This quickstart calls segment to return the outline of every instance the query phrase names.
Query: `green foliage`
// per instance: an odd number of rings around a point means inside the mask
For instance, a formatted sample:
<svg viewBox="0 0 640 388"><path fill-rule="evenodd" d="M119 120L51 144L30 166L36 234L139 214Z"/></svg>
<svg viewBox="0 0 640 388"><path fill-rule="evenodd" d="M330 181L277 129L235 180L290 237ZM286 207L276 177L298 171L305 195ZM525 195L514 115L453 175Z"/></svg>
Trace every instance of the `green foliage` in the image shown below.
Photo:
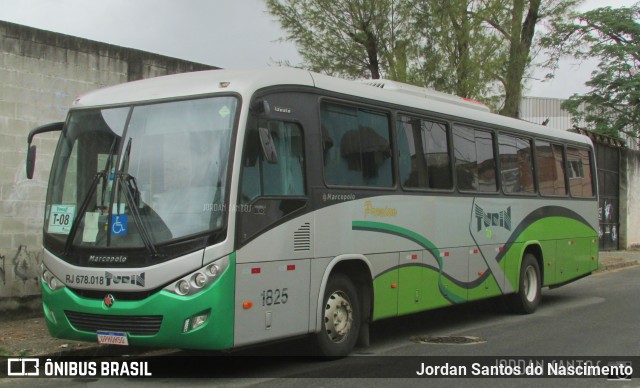
<svg viewBox="0 0 640 388"><path fill-rule="evenodd" d="M574 124L579 125L584 121L595 131L609 135L618 136L623 133L637 138L640 125L640 47L640 2L633 6L618 8L604 7L573 16L572 20L558 23L553 26L555 31L554 35L544 42L546 46L555 48L560 54L570 54L578 58L599 57L598 69L591 73L592 78L585 84L592 90L583 95L574 95L562 105L573 115Z"/></svg>
<svg viewBox="0 0 640 388"><path fill-rule="evenodd" d="M507 54L500 36L494 33L484 20L485 10L480 2L472 0L455 0L444 2L437 0L416 1L412 9L415 20L411 27L412 35L422 38L415 48L417 56L411 63L409 81L415 84L432 87L437 90L461 96L487 101L487 97L496 91L497 83Z"/></svg>
<svg viewBox="0 0 640 388"><path fill-rule="evenodd" d="M294 41L304 61L303 66L314 71L350 78L385 78L433 88L437 90L480 100L495 108L498 94L506 94L502 114L517 117L522 91L522 81L531 67L536 45L536 25L543 20L554 20L567 14L580 0L349 0L265 0L268 12L275 17L286 32L285 40Z"/></svg>
<svg viewBox="0 0 640 388"><path fill-rule="evenodd" d="M275 16L287 34L285 40L294 41L300 54L305 61L304 66L314 71L353 78L379 78L383 76L394 79L404 80L406 72L407 43L410 37L405 34L407 21L401 4L397 5L392 0L353 0L348 2L340 0L266 0L268 12Z"/></svg>

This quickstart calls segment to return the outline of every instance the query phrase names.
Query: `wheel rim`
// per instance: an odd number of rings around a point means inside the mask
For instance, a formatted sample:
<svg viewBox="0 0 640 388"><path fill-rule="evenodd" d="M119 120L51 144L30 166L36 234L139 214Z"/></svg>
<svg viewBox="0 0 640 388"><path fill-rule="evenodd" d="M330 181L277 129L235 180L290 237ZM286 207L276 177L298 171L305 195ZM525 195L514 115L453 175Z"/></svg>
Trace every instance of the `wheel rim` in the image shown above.
<svg viewBox="0 0 640 388"><path fill-rule="evenodd" d="M348 335L351 329L353 322L353 318L352 307L345 293L339 290L330 295L325 306L325 312L324 316L325 328L328 336L331 341L337 343L342 342Z"/></svg>
<svg viewBox="0 0 640 388"><path fill-rule="evenodd" d="M530 302L534 302L537 296L537 274L533 266L528 266L525 271L524 282L524 288L526 300Z"/></svg>

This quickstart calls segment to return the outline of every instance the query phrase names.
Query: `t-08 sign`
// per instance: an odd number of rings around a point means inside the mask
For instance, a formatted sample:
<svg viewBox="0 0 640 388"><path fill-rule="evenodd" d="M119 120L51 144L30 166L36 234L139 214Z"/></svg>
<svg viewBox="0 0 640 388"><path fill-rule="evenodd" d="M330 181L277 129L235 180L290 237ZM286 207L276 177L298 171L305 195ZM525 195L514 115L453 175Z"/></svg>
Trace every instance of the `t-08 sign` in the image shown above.
<svg viewBox="0 0 640 388"><path fill-rule="evenodd" d="M63 234L68 235L71 229L74 217L75 209L75 205L52 205L49 218L48 231L50 233Z"/></svg>

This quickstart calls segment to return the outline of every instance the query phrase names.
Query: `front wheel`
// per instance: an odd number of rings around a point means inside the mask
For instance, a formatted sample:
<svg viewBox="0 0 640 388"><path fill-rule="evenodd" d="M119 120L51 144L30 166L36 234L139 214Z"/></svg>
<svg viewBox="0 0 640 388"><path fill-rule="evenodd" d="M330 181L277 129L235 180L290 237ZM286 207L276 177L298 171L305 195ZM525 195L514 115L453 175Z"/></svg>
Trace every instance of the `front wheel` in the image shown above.
<svg viewBox="0 0 640 388"><path fill-rule="evenodd" d="M358 338L359 331L361 323L361 312L357 295L354 285L346 275L339 273L331 276L328 281L323 300L324 301L322 313L321 331L316 334L316 341L318 349L320 355L334 358L347 356L354 347Z"/></svg>
<svg viewBox="0 0 640 388"><path fill-rule="evenodd" d="M528 252L523 258L520 271L519 288L518 292L509 296L509 306L514 311L523 314L529 314L535 311L540 302L541 296L541 278L539 266L535 256Z"/></svg>

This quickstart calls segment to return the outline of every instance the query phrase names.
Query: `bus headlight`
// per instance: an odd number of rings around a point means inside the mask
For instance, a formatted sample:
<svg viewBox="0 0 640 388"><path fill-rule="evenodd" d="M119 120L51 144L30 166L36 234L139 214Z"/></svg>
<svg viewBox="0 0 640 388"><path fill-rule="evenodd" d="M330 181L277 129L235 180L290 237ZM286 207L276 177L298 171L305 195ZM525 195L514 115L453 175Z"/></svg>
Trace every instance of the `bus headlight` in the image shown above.
<svg viewBox="0 0 640 388"><path fill-rule="evenodd" d="M224 272L229 267L229 257L226 256L197 270L175 281L164 288L164 290L183 296L190 296L204 289L215 282Z"/></svg>
<svg viewBox="0 0 640 388"><path fill-rule="evenodd" d="M42 279L46 284L51 291L54 291L61 288L65 287L65 285L57 278L42 264L41 266L42 274Z"/></svg>
<svg viewBox="0 0 640 388"><path fill-rule="evenodd" d="M186 295L189 293L190 289L189 283L185 280L179 280L181 281L177 282L175 289L180 295Z"/></svg>
<svg viewBox="0 0 640 388"><path fill-rule="evenodd" d="M206 285L207 281L207 278L203 273L199 272L193 276L193 281L194 285L198 288L201 288Z"/></svg>
<svg viewBox="0 0 640 388"><path fill-rule="evenodd" d="M219 272L219 268L217 264L212 264L207 267L207 269L208 271L211 276L215 277L217 276Z"/></svg>

